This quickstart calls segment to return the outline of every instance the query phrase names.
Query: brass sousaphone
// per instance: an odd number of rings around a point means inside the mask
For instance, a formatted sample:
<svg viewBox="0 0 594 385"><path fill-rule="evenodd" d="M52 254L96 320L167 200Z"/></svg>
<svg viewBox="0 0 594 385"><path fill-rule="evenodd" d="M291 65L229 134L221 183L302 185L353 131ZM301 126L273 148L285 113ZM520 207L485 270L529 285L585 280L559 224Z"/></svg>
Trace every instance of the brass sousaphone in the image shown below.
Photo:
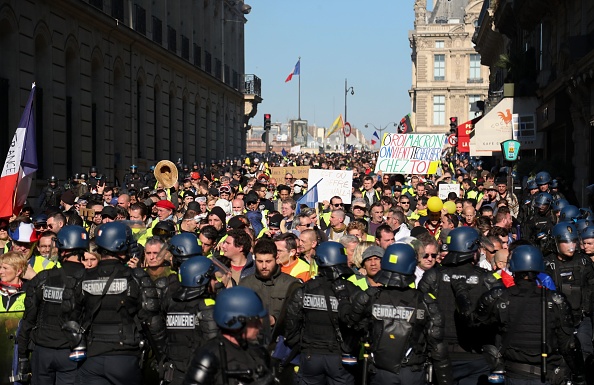
<svg viewBox="0 0 594 385"><path fill-rule="evenodd" d="M169 188L173 187L178 180L178 170L175 164L168 160L160 160L157 164L154 170L154 175L158 182L165 188Z"/></svg>

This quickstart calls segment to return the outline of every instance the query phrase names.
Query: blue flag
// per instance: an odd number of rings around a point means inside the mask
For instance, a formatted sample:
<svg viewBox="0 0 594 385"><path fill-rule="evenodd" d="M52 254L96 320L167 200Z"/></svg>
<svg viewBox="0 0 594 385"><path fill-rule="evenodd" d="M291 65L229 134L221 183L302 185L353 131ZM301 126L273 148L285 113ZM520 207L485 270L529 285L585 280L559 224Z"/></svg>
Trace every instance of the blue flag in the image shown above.
<svg viewBox="0 0 594 385"><path fill-rule="evenodd" d="M373 136L376 137L379 141L380 139L380 138L377 132L378 131L374 131Z"/></svg>
<svg viewBox="0 0 594 385"><path fill-rule="evenodd" d="M285 149L283 148L282 147L281 153L283 157L286 157L287 155L287 153Z"/></svg>
<svg viewBox="0 0 594 385"><path fill-rule="evenodd" d="M312 187L308 189L306 193L297 201L296 213L295 215L299 214L301 209L301 205L305 205L311 208L315 208L315 207L318 202L318 192L317 185L324 179L322 178Z"/></svg>

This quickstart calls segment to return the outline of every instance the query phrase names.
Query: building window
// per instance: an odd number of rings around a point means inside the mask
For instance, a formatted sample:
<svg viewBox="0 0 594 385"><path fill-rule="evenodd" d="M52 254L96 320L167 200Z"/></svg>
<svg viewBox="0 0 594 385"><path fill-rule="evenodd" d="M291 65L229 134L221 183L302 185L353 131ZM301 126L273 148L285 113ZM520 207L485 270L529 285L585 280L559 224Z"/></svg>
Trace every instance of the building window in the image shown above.
<svg viewBox="0 0 594 385"><path fill-rule="evenodd" d="M124 20L124 4L123 0L112 0L111 5L111 16L116 19L120 20Z"/></svg>
<svg viewBox="0 0 594 385"><path fill-rule="evenodd" d="M440 49L444 48L444 41L442 40L438 40L436 41L435 42L435 48Z"/></svg>
<svg viewBox="0 0 594 385"><path fill-rule="evenodd" d="M146 10L137 4L135 4L135 22L134 26L136 31L144 35L146 35Z"/></svg>
<svg viewBox="0 0 594 385"><path fill-rule="evenodd" d="M158 44L162 44L162 21L154 16L153 17L153 27L152 29L153 41Z"/></svg>
<svg viewBox="0 0 594 385"><path fill-rule="evenodd" d="M481 111L472 111L473 106L476 102L481 100L481 95L470 95L468 96L469 100L469 118L471 118L471 119L477 116L480 112Z"/></svg>
<svg viewBox="0 0 594 385"><path fill-rule="evenodd" d="M445 55L443 54L438 54L434 55L434 80L438 81L442 81L445 80Z"/></svg>
<svg viewBox="0 0 594 385"><path fill-rule="evenodd" d="M529 139L533 141L536 135L535 126L534 115L525 115L523 116L519 116L518 121L518 139L520 140L522 139L527 140Z"/></svg>
<svg viewBox="0 0 594 385"><path fill-rule="evenodd" d="M478 54L471 54L470 57L470 71L469 82L482 82L481 73L480 55Z"/></svg>
<svg viewBox="0 0 594 385"><path fill-rule="evenodd" d="M445 125L445 95L437 95L433 97L433 125Z"/></svg>

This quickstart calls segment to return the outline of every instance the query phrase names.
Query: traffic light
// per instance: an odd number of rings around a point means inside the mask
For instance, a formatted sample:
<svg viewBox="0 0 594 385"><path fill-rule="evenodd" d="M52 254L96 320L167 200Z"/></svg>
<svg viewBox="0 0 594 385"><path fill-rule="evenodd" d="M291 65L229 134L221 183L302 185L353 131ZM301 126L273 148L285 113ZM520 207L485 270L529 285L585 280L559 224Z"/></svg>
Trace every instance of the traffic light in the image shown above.
<svg viewBox="0 0 594 385"><path fill-rule="evenodd" d="M271 128L271 114L264 114L264 129L266 130L270 130Z"/></svg>
<svg viewBox="0 0 594 385"><path fill-rule="evenodd" d="M457 136L458 118L456 117L451 117L449 118L450 122L450 134L456 134Z"/></svg>

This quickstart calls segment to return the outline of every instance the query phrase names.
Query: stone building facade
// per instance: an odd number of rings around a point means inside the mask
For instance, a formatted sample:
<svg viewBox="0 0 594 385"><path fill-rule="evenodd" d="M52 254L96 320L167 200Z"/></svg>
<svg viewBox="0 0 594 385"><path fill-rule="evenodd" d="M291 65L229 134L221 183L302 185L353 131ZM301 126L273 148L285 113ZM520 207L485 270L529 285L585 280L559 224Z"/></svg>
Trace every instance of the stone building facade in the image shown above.
<svg viewBox="0 0 594 385"><path fill-rule="evenodd" d="M415 15L414 30L409 32L409 39L412 50L412 86L409 92L411 100L411 120L416 132L449 133L449 118L456 116L460 124L475 117L475 112L470 111L471 104L486 99L488 88L488 69L480 64L480 56L474 49L472 38L483 1L477 0L433 0L433 11L427 11L427 0L416 0L414 6Z"/></svg>
<svg viewBox="0 0 594 385"><path fill-rule="evenodd" d="M579 0L528 0L524 1L502 0L484 0L474 40L477 51L481 53L483 64L490 67L489 97L496 105L498 96L511 88L514 92L511 97L535 97L538 101L536 111L536 130L546 138L543 150L537 154L532 162L521 161L522 171L526 174L546 169L555 177L560 179L562 186L572 202L581 206L592 205L592 195L585 188L594 182L594 138L592 134L594 127L594 2Z"/></svg>
<svg viewBox="0 0 594 385"><path fill-rule="evenodd" d="M32 82L37 82L37 95L35 107L38 155L40 168L36 175L39 184L51 175L64 179L96 165L111 183L121 181L131 164L137 164L142 172L161 159L181 159L186 163L238 156L245 152L246 128L249 118L245 116L244 26L249 8L241 1L219 0L158 0L1 0L0 8L0 156L4 156L17 125Z"/></svg>

